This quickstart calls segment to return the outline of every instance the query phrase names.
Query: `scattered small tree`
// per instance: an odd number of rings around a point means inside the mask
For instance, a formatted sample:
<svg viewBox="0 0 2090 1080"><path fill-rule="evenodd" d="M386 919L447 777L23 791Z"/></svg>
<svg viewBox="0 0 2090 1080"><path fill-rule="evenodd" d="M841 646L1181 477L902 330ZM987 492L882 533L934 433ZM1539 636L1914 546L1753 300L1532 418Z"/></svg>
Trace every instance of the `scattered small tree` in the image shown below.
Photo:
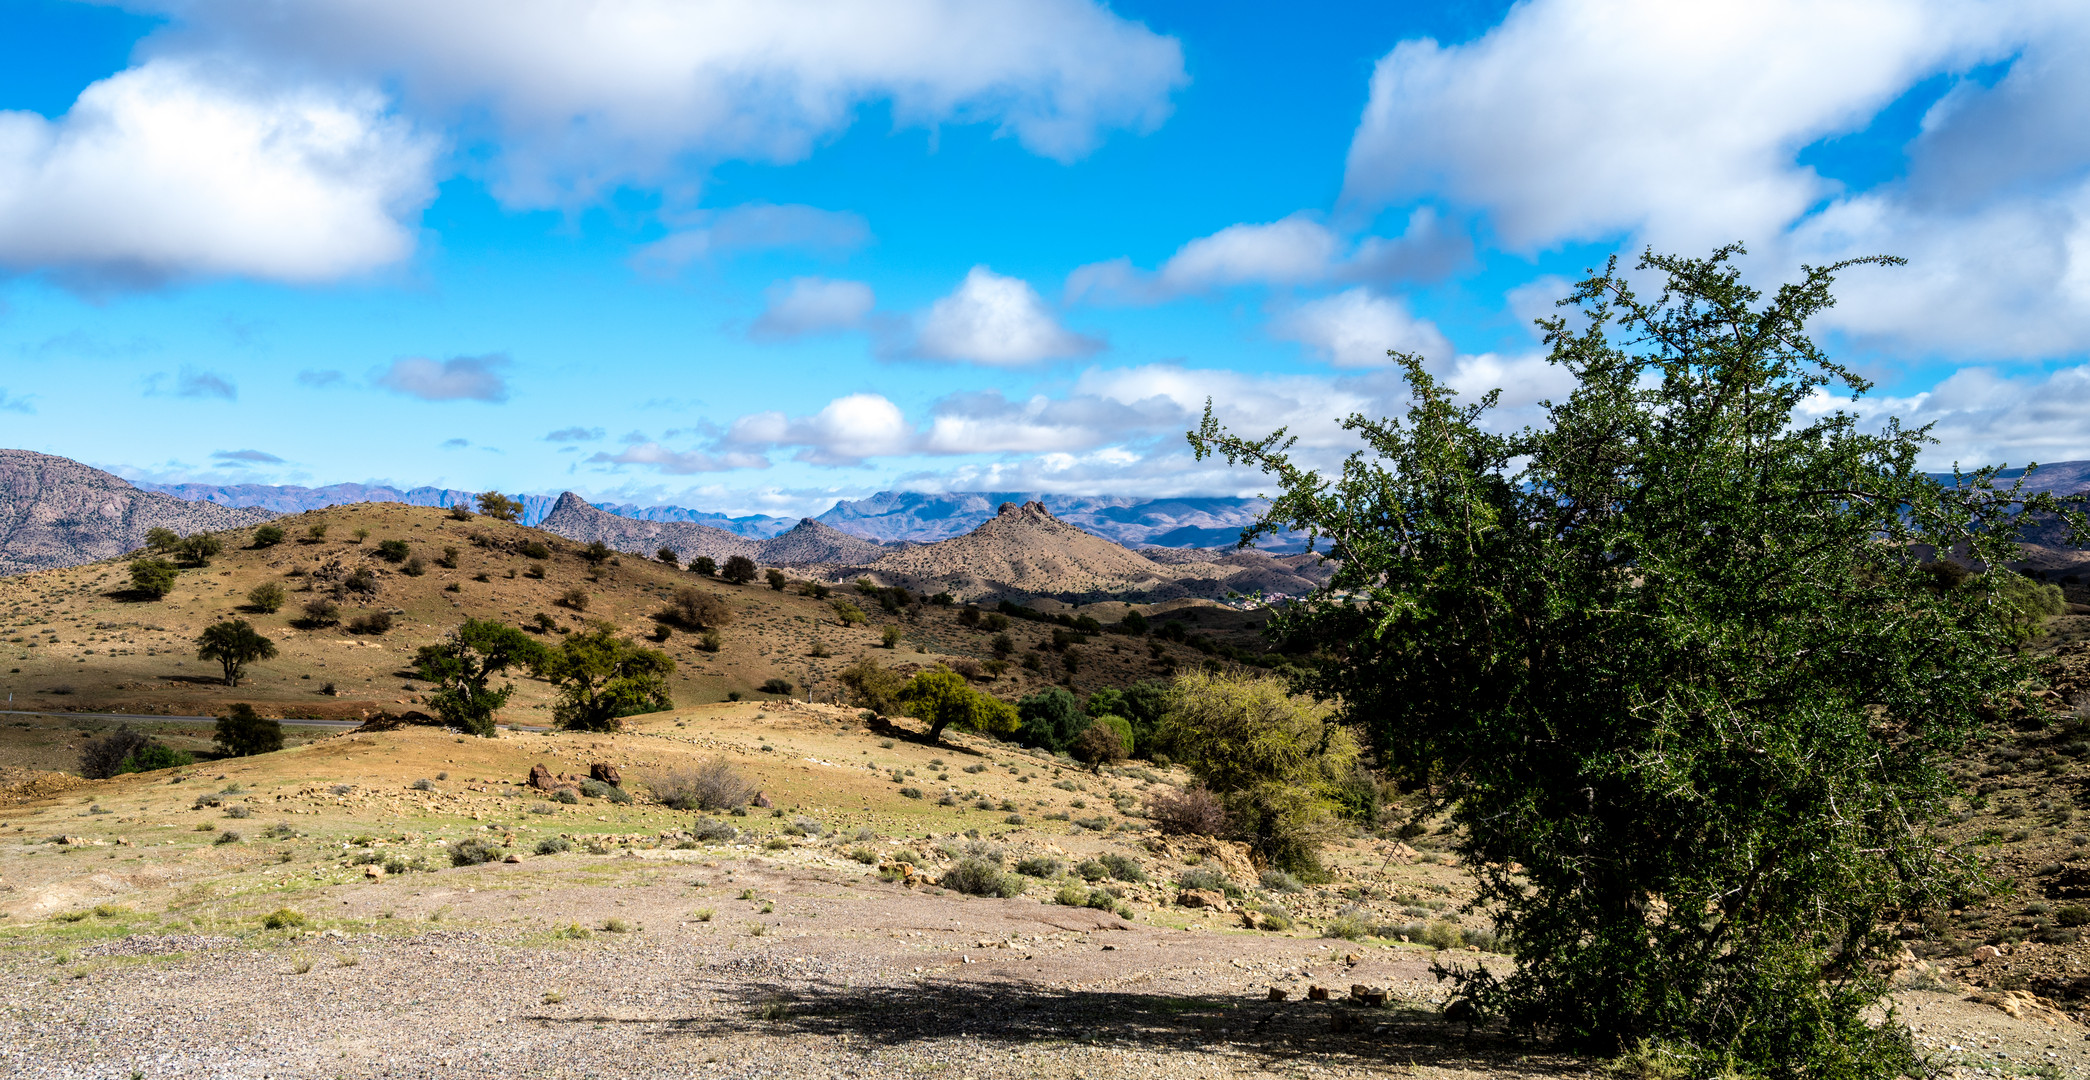
<svg viewBox="0 0 2090 1080"><path fill-rule="evenodd" d="M130 565L132 590L157 600L163 598L172 591L178 579L178 569L173 562L163 559L147 557L133 560Z"/></svg>
<svg viewBox="0 0 2090 1080"><path fill-rule="evenodd" d="M319 628L334 625L339 622L339 605L332 600L324 597L316 597L305 602L302 606L303 616L300 621L306 628Z"/></svg>
<svg viewBox="0 0 2090 1080"><path fill-rule="evenodd" d="M689 564L691 569L701 576L710 577L717 576L718 568L714 559L707 555L699 555Z"/></svg>
<svg viewBox="0 0 2090 1080"><path fill-rule="evenodd" d="M588 608L590 601L590 596L586 591L578 587L574 587L565 591L558 600L558 604L577 612L585 612Z"/></svg>
<svg viewBox="0 0 2090 1080"><path fill-rule="evenodd" d="M592 566L599 566L613 556L614 552L605 542L598 539L590 542L578 552L579 556Z"/></svg>
<svg viewBox="0 0 2090 1080"><path fill-rule="evenodd" d="M438 687L428 700L445 722L472 734L488 737L496 735L495 715L515 691L512 682L495 689L490 686L491 679L509 668L535 666L541 662L545 648L518 629L496 621L472 619L458 626L439 644L420 647L414 665L420 678Z"/></svg>
<svg viewBox="0 0 2090 1080"><path fill-rule="evenodd" d="M764 681L758 688L759 692L767 694L787 696L791 694L795 686L791 681L778 677L773 677Z"/></svg>
<svg viewBox="0 0 2090 1080"><path fill-rule="evenodd" d="M760 794L756 786L748 781L723 758L714 758L695 769L662 771L647 778L645 783L656 800L675 810L728 811L739 809Z"/></svg>
<svg viewBox="0 0 2090 1080"><path fill-rule="evenodd" d="M398 539L388 539L380 541L376 548L376 552L380 558L395 563L404 562L411 554L410 546L406 541Z"/></svg>
<svg viewBox="0 0 2090 1080"><path fill-rule="evenodd" d="M171 529L164 527L152 527L146 531L144 543L145 550L164 554L173 552L180 546L181 536Z"/></svg>
<svg viewBox="0 0 2090 1080"><path fill-rule="evenodd" d="M884 715L897 714L901 709L900 695L907 685L906 677L885 668L867 657L843 669L837 676L848 691L851 705Z"/></svg>
<svg viewBox="0 0 2090 1080"><path fill-rule="evenodd" d="M881 646L887 649L895 649L904 636L904 632L896 625L889 624L882 627L880 634Z"/></svg>
<svg viewBox="0 0 2090 1080"><path fill-rule="evenodd" d="M480 513L495 520L512 523L518 521L522 514L524 507L521 501L512 499L498 492L490 490L479 494L476 499Z"/></svg>
<svg viewBox="0 0 2090 1080"><path fill-rule="evenodd" d="M839 624L846 627L861 625L867 621L867 616L863 610L850 601L839 599L831 600L831 605Z"/></svg>
<svg viewBox="0 0 2090 1080"><path fill-rule="evenodd" d="M1004 738L1014 733L1020 724L1015 709L1005 702L974 689L963 677L951 671L939 669L920 673L910 679L898 697L904 712L928 724L926 739L936 742L947 727L954 726Z"/></svg>
<svg viewBox="0 0 2090 1080"><path fill-rule="evenodd" d="M278 720L258 716L250 704L240 703L231 706L228 715L217 718L213 740L223 753L233 756L248 756L281 750L284 745L282 726Z"/></svg>
<svg viewBox="0 0 2090 1080"><path fill-rule="evenodd" d="M278 611L287 600L287 592L280 582L269 581L256 585L247 594L248 605L256 612L273 614Z"/></svg>
<svg viewBox="0 0 2090 1080"><path fill-rule="evenodd" d="M1016 706L1020 722L1017 740L1024 745L1039 747L1055 753L1070 750L1074 741L1092 722L1075 697L1062 687L1051 687L1019 699Z"/></svg>
<svg viewBox="0 0 2090 1080"><path fill-rule="evenodd" d="M990 649L998 659L1005 659L1014 653L1016 647L1012 639L1005 633L995 634L990 643Z"/></svg>
<svg viewBox="0 0 2090 1080"><path fill-rule="evenodd" d="M126 724L103 736L87 740L81 744L78 768L81 776L88 779L107 779L118 775L122 770L123 763L151 742L148 736L134 730Z"/></svg>
<svg viewBox="0 0 2090 1080"><path fill-rule="evenodd" d="M773 591L783 591L788 583L788 579L780 569L770 568L764 572L766 582Z"/></svg>
<svg viewBox="0 0 2090 1080"><path fill-rule="evenodd" d="M197 533L183 538L175 550L178 559L185 565L193 567L207 567L211 559L222 552L223 544L217 537L209 533Z"/></svg>
<svg viewBox="0 0 2090 1080"><path fill-rule="evenodd" d="M448 516L454 521L470 521L474 515L466 501L460 500L451 504L448 508Z"/></svg>
<svg viewBox="0 0 2090 1080"><path fill-rule="evenodd" d="M657 550L655 557L660 562L671 567L677 567L680 563L679 555L671 548L664 546Z"/></svg>
<svg viewBox="0 0 2090 1080"><path fill-rule="evenodd" d="M1132 636L1144 636L1149 630L1148 622L1145 616L1137 610L1130 610L1115 628L1120 632Z"/></svg>
<svg viewBox="0 0 2090 1080"><path fill-rule="evenodd" d="M729 625L734 617L730 606L717 596L707 590L694 587L684 587L676 591L669 605L654 616L657 620L678 625L690 630L699 630Z"/></svg>
<svg viewBox="0 0 2090 1080"><path fill-rule="evenodd" d="M282 528L273 524L263 524L256 529L253 536L253 548L267 548L275 546L283 542L286 534Z"/></svg>
<svg viewBox="0 0 2090 1080"><path fill-rule="evenodd" d="M572 634L534 660L533 666L538 676L559 686L561 693L553 712L554 722L563 729L609 731L618 729L624 716L672 708L667 679L676 666L665 653L641 647L618 635L614 626L596 622L583 632Z"/></svg>
<svg viewBox="0 0 2090 1080"><path fill-rule="evenodd" d="M380 636L389 632L393 627L393 617L388 610L376 609L358 613L349 621L348 628L353 634L372 636Z"/></svg>
<svg viewBox="0 0 2090 1080"><path fill-rule="evenodd" d="M755 579L759 570L753 560L744 555L734 555L728 558L720 574L724 580L737 585L743 585Z"/></svg>
<svg viewBox="0 0 2090 1080"><path fill-rule="evenodd" d="M274 642L256 631L246 620L232 619L209 626L196 639L199 659L219 662L223 668L225 685L237 688L246 668L250 663L275 657L278 651Z"/></svg>
<svg viewBox="0 0 2090 1080"><path fill-rule="evenodd" d="M324 522L314 522L307 526L307 538L309 542L316 543L323 541L328 531L328 524Z"/></svg>

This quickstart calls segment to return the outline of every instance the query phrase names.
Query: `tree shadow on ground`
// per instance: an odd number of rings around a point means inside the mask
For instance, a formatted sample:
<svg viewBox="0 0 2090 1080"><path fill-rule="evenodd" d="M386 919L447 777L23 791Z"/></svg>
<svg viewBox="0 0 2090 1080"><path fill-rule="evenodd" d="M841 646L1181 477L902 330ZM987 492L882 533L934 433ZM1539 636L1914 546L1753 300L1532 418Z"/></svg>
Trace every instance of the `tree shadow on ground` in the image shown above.
<svg viewBox="0 0 2090 1080"><path fill-rule="evenodd" d="M1357 1067L1430 1066L1520 1077L1592 1076L1592 1061L1554 1052L1489 1027L1472 1028L1444 1020L1435 1009L1422 1006L1371 1008L1343 1002L1266 1002L1225 995L1181 996L1100 991L1064 991L999 981L858 987L821 983L792 987L737 981L713 982L711 989L720 997L746 1003L724 1015L667 1021L678 1035L744 1036L754 1029L782 1036L849 1037L888 1048L960 1038L1007 1045L1053 1044L1246 1055L1272 1071L1299 1060L1321 1065L1332 1059ZM607 1017L528 1017L551 1022L610 1022Z"/></svg>

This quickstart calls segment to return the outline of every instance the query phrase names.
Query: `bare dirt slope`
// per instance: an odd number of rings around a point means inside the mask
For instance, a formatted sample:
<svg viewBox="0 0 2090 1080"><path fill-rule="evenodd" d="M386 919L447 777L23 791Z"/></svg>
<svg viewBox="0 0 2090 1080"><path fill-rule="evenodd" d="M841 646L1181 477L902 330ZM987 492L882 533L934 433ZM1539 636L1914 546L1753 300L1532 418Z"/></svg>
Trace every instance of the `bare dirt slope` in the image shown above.
<svg viewBox="0 0 2090 1080"><path fill-rule="evenodd" d="M1003 504L995 517L963 536L890 554L866 568L878 579L923 589L943 588L962 598L1021 593L1061 596L1095 596L1146 592L1171 582L1178 573L1125 548L1058 520L1039 503Z"/></svg>
<svg viewBox="0 0 2090 1080"><path fill-rule="evenodd" d="M256 524L276 516L267 510L230 508L140 490L118 477L65 458L21 450L0 450L0 575L81 564L118 555L141 546L148 529L166 527L184 535Z"/></svg>

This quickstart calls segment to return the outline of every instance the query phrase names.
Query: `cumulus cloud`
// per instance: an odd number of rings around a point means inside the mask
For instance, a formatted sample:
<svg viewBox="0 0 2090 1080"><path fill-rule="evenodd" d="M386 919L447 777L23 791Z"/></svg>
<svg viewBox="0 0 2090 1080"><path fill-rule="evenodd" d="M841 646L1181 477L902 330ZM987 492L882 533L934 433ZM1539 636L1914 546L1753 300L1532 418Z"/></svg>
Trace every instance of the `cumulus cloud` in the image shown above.
<svg viewBox="0 0 2090 1080"><path fill-rule="evenodd" d="M578 426L571 426L552 431L543 436L544 440L552 442L571 442L600 440L605 436L604 428L589 428Z"/></svg>
<svg viewBox="0 0 2090 1080"><path fill-rule="evenodd" d="M53 121L29 112L0 112L0 264L17 271L47 271L86 287L149 285L194 276L237 275L297 283L320 282L367 271L403 259L414 249L414 230L406 223L431 199L431 143L385 111L376 94L275 85L195 63L157 59L89 85L67 114Z"/></svg>
<svg viewBox="0 0 2090 1080"><path fill-rule="evenodd" d="M771 287L766 294L768 306L750 328L749 336L759 341L782 341L809 335L854 329L863 325L875 302L873 290L863 282L812 277L798 277Z"/></svg>
<svg viewBox="0 0 2090 1080"><path fill-rule="evenodd" d="M871 240L870 228L860 215L800 205L750 204L716 212L694 214L692 224L638 250L633 261L643 268L660 270L676 268L700 259L752 250L790 249L819 254L843 254L860 248Z"/></svg>
<svg viewBox="0 0 2090 1080"><path fill-rule="evenodd" d="M1402 42L1377 64L1347 162L1345 197L1368 204L1431 196L1486 211L1497 233L1516 249L1535 250L1563 241L1636 233L1664 247L1698 249L1727 239L1769 237L1833 191L1829 183L1794 160L1798 150L1821 138L1862 128L1877 111L1926 74L2003 55L2010 46L2008 7L1883 0L1738 0L1680 5L1654 0L1538 0L1512 8L1505 21L1475 41L1447 47L1428 39Z"/></svg>
<svg viewBox="0 0 2090 1080"><path fill-rule="evenodd" d="M1453 351L1448 340L1431 321L1414 316L1403 301L1359 287L1299 305L1279 318L1273 328L1278 336L1302 343L1340 367L1376 367L1391 364L1387 350L1419 354L1430 360L1447 359Z"/></svg>
<svg viewBox="0 0 2090 1080"><path fill-rule="evenodd" d="M743 447L794 446L800 448L795 460L824 465L856 465L871 457L891 456L911 451L918 438L897 405L879 394L857 393L835 399L813 416L792 418L777 410L753 414L735 420L722 440L725 445Z"/></svg>
<svg viewBox="0 0 2090 1080"><path fill-rule="evenodd" d="M506 402L510 389L502 371L512 363L504 354L495 353L478 356L461 356L441 361L420 357L399 358L374 378L377 384L394 392L428 401L474 400L492 403Z"/></svg>
<svg viewBox="0 0 2090 1080"><path fill-rule="evenodd" d="M235 464L282 464L285 460L276 455L253 449L214 452L211 456L214 460Z"/></svg>
<svg viewBox="0 0 2090 1080"><path fill-rule="evenodd" d="M1294 286L1336 281L1385 281L1442 276L1470 257L1471 243L1465 232L1447 227L1433 208L1422 207L1412 211L1406 231L1399 237L1366 236L1353 243L1303 211L1271 223L1232 225L1184 244L1157 271L1141 271L1127 257L1087 265L1070 272L1064 291L1069 302L1145 304L1159 302L1185 295L1243 285Z"/></svg>
<svg viewBox="0 0 2090 1080"><path fill-rule="evenodd" d="M1843 408L1878 421L1897 415L1907 426L1930 424L1939 444L1924 453L1926 467L1943 469L1956 462L1970 464L2046 462L2090 459L2090 365L2075 365L2040 374L2012 374L1983 366L1961 368L1929 390L1904 398L1842 399L1819 395L1814 412Z"/></svg>
<svg viewBox="0 0 2090 1080"><path fill-rule="evenodd" d="M925 453L955 455L987 453L1036 453L1084 451L1129 438L1137 438L1184 424L1187 417L1175 403L1157 398L1130 403L1083 392L1063 398L1035 395L1023 401L1010 401L997 391L952 394L936 402L931 410L931 423L918 449Z"/></svg>
<svg viewBox="0 0 2090 1080"><path fill-rule="evenodd" d="M286 65L398 85L412 109L432 114L484 119L498 145L494 178L500 197L514 205L552 205L628 183L647 184L672 174L689 159L794 162L849 125L865 103L884 100L902 125L985 122L1034 152L1065 161L1087 154L1109 129L1149 130L1168 116L1170 92L1187 82L1179 44L1088 0L1018 0L988 5L942 0L828 0L811 8L740 0L701 4L645 0L606 5L496 0L321 0L291 5L258 5L240 0L159 0L154 6L183 20L186 41Z"/></svg>
<svg viewBox="0 0 2090 1080"><path fill-rule="evenodd" d="M1031 286L1020 279L998 275L983 265L973 267L956 291L936 301L922 319L911 352L925 358L979 363L991 366L1017 367L1052 359L1086 356L1103 348L1103 341L1066 330Z"/></svg>

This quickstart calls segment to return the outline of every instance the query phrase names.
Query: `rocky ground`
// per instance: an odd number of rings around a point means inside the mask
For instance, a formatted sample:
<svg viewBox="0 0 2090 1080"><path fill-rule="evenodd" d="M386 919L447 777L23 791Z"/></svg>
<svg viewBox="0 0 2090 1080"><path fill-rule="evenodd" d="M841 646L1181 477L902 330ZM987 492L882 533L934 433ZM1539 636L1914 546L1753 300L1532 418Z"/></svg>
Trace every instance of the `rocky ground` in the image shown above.
<svg viewBox="0 0 2090 1080"><path fill-rule="evenodd" d="M640 718L617 736L507 732L485 741L422 728L325 736L285 752L103 782L20 772L0 802L0 1073L50 1077L615 1076L689 1073L708 1076L1598 1076L1601 1064L1443 1018L1434 964L1509 964L1471 941L1486 942L1484 918L1460 911L1472 884L1425 835L1411 846L1359 839L1333 850L1334 882L1301 888L1256 874L1233 845L1154 837L1137 813L1143 799L1182 776L1139 766L1093 773L985 740L930 747L866 725L848 710L769 703L716 706ZM1898 1006L1947 1076L2090 1076L2090 1041L2066 1002L1999 982L2028 949L2005 939L1995 957L1945 953L1903 967ZM675 812L648 799L648 777L717 758L740 770L772 803L738 816ZM962 858L1051 860L1012 898L960 895L942 878ZM632 802L588 795L565 804L525 785L533 765L573 776L598 763L618 768ZM1182 883L1197 872L1217 875L1209 907L1184 907ZM461 841L482 841L498 862L453 866ZM1286 916L1290 929L1246 929L1248 909ZM1138 874L1098 873L1103 855L1131 861ZM1384 1005L1351 1002L1352 986L1385 991Z"/></svg>

